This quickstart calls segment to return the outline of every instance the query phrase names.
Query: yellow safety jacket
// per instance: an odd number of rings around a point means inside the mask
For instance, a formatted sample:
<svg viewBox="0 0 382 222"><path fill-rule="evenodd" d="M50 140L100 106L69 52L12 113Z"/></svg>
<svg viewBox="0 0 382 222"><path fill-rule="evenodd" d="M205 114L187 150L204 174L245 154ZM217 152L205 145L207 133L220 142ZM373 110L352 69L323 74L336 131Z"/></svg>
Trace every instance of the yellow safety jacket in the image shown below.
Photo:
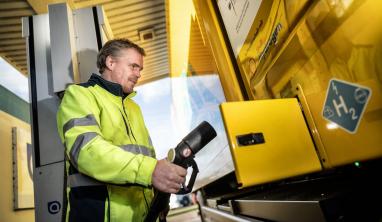
<svg viewBox="0 0 382 222"><path fill-rule="evenodd" d="M65 146L67 177L67 191L68 205L66 217L66 221L84 221L101 222L107 221L116 222L141 221L145 218L153 196L151 185L151 177L156 164L155 153L139 107L131 98L137 93L133 92L127 96L123 93L121 85L104 80L101 76L93 74L87 83L69 86L66 91L57 114L57 124L60 137Z"/></svg>

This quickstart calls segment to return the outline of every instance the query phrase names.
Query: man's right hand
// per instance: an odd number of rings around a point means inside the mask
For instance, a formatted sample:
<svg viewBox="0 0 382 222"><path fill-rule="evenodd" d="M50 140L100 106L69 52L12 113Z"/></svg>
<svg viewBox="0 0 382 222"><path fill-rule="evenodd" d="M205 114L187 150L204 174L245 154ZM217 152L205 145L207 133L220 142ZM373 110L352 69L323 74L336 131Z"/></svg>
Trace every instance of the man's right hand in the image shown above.
<svg viewBox="0 0 382 222"><path fill-rule="evenodd" d="M181 184L185 182L185 177L187 174L187 170L179 166L172 163L165 159L161 159L163 160L158 160L153 173L152 176L152 183L155 188L160 191L168 193L177 193L181 187Z"/></svg>

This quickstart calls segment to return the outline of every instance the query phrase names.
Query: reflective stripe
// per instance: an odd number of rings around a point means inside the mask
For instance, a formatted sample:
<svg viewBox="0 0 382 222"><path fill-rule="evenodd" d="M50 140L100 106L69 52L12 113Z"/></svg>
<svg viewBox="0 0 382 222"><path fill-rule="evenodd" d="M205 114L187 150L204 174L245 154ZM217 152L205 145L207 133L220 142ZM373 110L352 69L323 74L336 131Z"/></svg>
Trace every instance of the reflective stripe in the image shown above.
<svg viewBox="0 0 382 222"><path fill-rule="evenodd" d="M63 132L64 134L70 129L76 126L88 126L95 125L97 126L98 124L93 114L90 114L86 116L81 118L74 118L68 121L63 127Z"/></svg>
<svg viewBox="0 0 382 222"><path fill-rule="evenodd" d="M149 145L153 147L153 144L150 136L148 136L149 141Z"/></svg>
<svg viewBox="0 0 382 222"><path fill-rule="evenodd" d="M134 144L128 144L130 145L125 145L119 146L126 151L131 152L135 154L140 154L151 157L155 158L155 152L151 149L147 147Z"/></svg>
<svg viewBox="0 0 382 222"><path fill-rule="evenodd" d="M68 178L67 182L67 186L71 188L75 187L88 186L98 186L105 185L105 184L92 178L82 174L78 173L77 174L69 175Z"/></svg>
<svg viewBox="0 0 382 222"><path fill-rule="evenodd" d="M88 132L78 135L70 151L70 159L72 164L78 169L78 161L79 153L82 147L84 146L91 140L98 135L97 133L93 132Z"/></svg>

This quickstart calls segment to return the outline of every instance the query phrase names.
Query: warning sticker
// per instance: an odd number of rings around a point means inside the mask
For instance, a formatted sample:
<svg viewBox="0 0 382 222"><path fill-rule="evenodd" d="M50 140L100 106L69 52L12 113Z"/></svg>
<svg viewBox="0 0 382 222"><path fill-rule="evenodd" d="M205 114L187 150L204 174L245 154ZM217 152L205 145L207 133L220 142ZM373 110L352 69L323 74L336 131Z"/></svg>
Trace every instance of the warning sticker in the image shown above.
<svg viewBox="0 0 382 222"><path fill-rule="evenodd" d="M331 79L329 83L325 103L323 110L323 116L327 121L333 122L346 131L353 134L356 133L357 130L368 102L371 96L372 92L370 88L341 80L335 79Z"/></svg>

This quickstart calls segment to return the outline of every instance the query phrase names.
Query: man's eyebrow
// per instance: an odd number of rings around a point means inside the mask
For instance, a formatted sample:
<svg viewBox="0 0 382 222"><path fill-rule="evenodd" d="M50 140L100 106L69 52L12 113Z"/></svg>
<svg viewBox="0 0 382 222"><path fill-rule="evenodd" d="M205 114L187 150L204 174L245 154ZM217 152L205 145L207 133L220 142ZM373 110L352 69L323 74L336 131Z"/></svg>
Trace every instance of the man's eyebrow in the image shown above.
<svg viewBox="0 0 382 222"><path fill-rule="evenodd" d="M134 67L139 67L141 72L142 69L143 71L143 67L142 67L136 63L132 63L130 64Z"/></svg>

